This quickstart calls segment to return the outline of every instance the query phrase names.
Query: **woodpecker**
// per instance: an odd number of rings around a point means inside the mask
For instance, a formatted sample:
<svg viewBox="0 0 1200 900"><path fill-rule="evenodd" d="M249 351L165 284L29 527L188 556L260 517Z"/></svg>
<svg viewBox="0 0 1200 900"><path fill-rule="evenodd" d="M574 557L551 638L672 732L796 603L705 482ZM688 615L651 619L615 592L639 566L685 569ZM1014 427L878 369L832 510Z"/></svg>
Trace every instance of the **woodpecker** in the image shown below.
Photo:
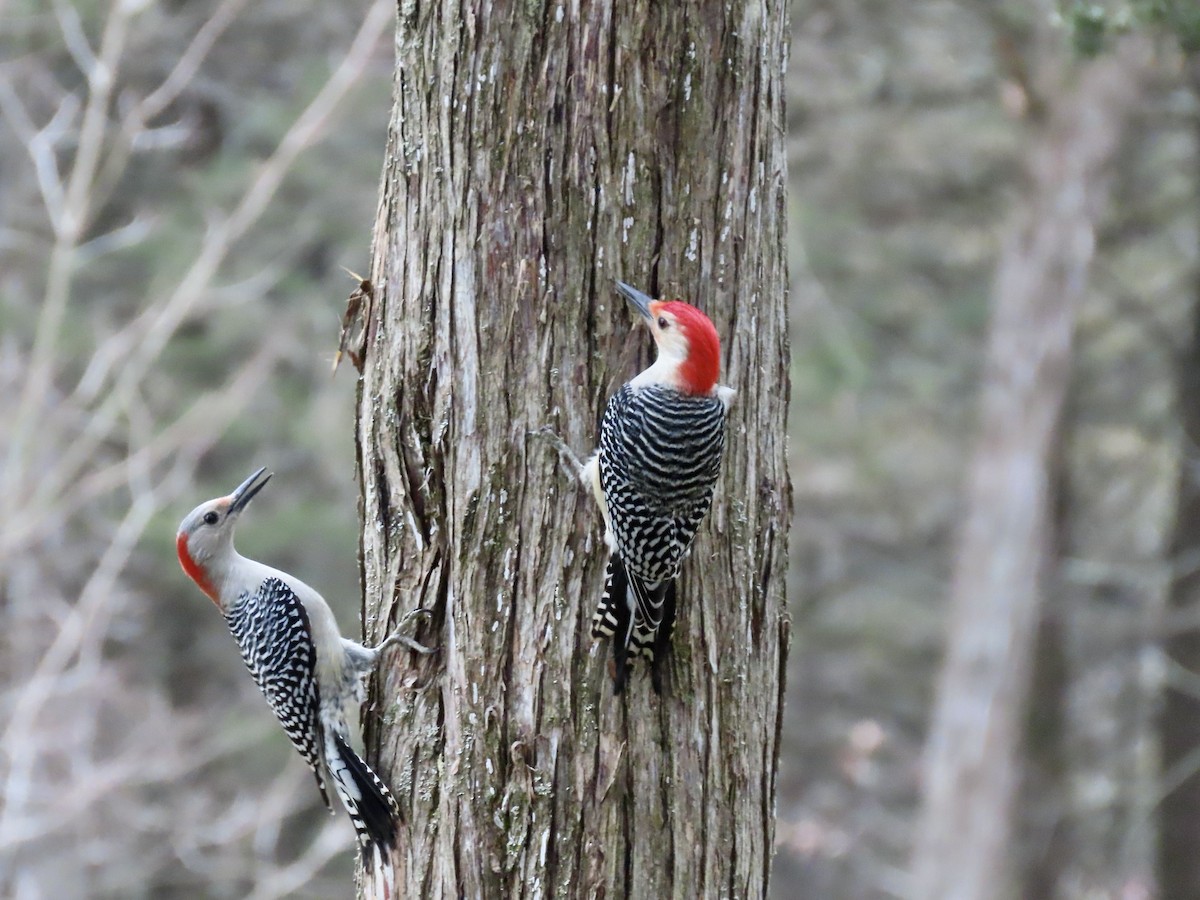
<svg viewBox="0 0 1200 900"><path fill-rule="evenodd" d="M384 859L395 846L400 810L390 791L351 747L344 709L351 700L361 703L365 697L365 681L385 648L399 642L421 652L433 652L411 640L394 634L373 649L341 636L330 607L317 591L293 576L242 556L233 547L234 530L241 513L272 476L260 467L231 494L202 503L184 518L176 535L177 554L183 570L221 610L240 649L244 661L293 745L311 768L326 806L332 810L324 777L328 775L354 826L364 857L375 848Z"/></svg>
<svg viewBox="0 0 1200 900"><path fill-rule="evenodd" d="M614 692L620 695L626 683L630 655L649 660L653 690L661 695L663 665L675 617L677 575L711 503L723 455L726 415L735 390L718 384L720 339L710 319L696 307L681 301L658 302L619 280L616 289L640 312L657 345L657 360L610 397L602 420L599 447L582 467L581 480L594 491L605 522L605 539L610 552L603 595L591 623L594 639L611 638Z"/></svg>

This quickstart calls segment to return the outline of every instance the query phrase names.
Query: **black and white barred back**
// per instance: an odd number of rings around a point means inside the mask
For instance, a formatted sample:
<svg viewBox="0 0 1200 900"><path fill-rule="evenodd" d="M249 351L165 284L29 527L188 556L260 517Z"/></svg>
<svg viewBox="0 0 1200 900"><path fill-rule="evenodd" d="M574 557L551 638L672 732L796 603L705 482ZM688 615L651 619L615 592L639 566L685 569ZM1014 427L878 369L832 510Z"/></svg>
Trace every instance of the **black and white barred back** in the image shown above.
<svg viewBox="0 0 1200 900"><path fill-rule="evenodd" d="M604 593L593 619L593 637L612 637L618 694L623 688L627 655L642 656L651 662L654 690L661 690L659 664L668 645L674 617L674 581L712 501L724 447L726 406L718 397L688 395L661 384L637 388L625 385L609 399L602 422L598 461L600 478L617 550L610 558Z"/></svg>
<svg viewBox="0 0 1200 900"><path fill-rule="evenodd" d="M320 701L316 671L317 660L306 609L291 588L279 578L266 578L255 593L242 595L226 613L227 621L246 665L292 743L312 769L325 804L331 808L321 768L322 740L323 736L319 713Z"/></svg>

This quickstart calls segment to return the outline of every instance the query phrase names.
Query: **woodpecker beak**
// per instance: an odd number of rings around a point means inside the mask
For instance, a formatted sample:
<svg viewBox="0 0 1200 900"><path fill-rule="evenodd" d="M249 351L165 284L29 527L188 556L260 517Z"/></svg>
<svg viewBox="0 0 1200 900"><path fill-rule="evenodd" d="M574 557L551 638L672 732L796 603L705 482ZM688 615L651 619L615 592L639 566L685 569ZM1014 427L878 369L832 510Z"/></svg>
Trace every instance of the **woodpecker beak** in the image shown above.
<svg viewBox="0 0 1200 900"><path fill-rule="evenodd" d="M248 504L253 497L260 491L271 478L273 473L267 473L264 478L265 467L258 470L246 479L233 493L230 498L229 514L239 514Z"/></svg>
<svg viewBox="0 0 1200 900"><path fill-rule="evenodd" d="M616 285L618 292L635 307L644 318L652 321L654 317L650 307L653 299L622 281L616 280Z"/></svg>

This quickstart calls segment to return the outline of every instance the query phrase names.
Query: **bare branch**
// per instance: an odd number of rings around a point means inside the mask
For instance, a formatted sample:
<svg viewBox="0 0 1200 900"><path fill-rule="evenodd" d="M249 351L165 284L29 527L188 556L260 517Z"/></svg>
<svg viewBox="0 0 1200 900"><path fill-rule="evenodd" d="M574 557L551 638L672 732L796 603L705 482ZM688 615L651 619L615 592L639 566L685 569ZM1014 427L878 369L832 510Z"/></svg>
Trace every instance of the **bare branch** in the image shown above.
<svg viewBox="0 0 1200 900"><path fill-rule="evenodd" d="M106 549L71 614L34 671L25 690L20 693L13 707L9 723L0 737L0 744L9 748L9 764L4 794L7 802L0 814L0 835L8 834L9 819L20 814L29 799L32 780L30 774L35 761L38 744L32 735L38 713L45 710L49 697L70 660L86 641L102 641L107 630L98 621L102 615L111 616L112 610L104 610L111 596L113 583L124 567L147 523L157 508L153 494L144 492L137 496L117 528L112 542Z"/></svg>
<svg viewBox="0 0 1200 900"><path fill-rule="evenodd" d="M11 524L0 536L0 556L9 555L45 536L55 523L86 508L99 498L124 485L126 467L133 461L140 465L155 465L189 445L202 451L210 446L213 440L200 440L197 435L219 435L242 413L278 357L279 347L269 340L223 389L202 396L172 423L163 428L143 446L118 462L77 477L68 496L54 494L52 490L37 494L19 524ZM43 481L51 481L61 467Z"/></svg>
<svg viewBox="0 0 1200 900"><path fill-rule="evenodd" d="M348 91L361 77L371 57L371 52L393 15L394 5L384 0L376 0L368 10L361 26L345 56L328 81L283 138L271 158L266 161L254 183L227 221L229 240L238 240L259 218L298 155L315 141Z"/></svg>
<svg viewBox="0 0 1200 900"><path fill-rule="evenodd" d="M102 390L107 379L95 376L116 372L113 377L125 385L145 379L155 361L178 328L200 306L228 252L264 212L299 154L315 143L348 90L360 79L371 56L371 48L378 42L393 12L390 3L378 0L371 7L344 58L327 83L296 120L229 217L210 226L195 261L166 301L152 305L127 328L122 339L129 349L118 372L110 365L97 370L89 365L87 385L91 396ZM104 400L92 416L84 432L73 443L51 478L43 479L37 495L40 503L44 503L48 493L71 481L111 433L120 415L124 388L119 385ZM71 398L77 403L87 399L80 391L82 381Z"/></svg>
<svg viewBox="0 0 1200 900"><path fill-rule="evenodd" d="M348 849L349 845L341 820L331 819L324 826L303 854L293 862L285 866L272 866L268 871L260 869L254 891L249 896L249 900L278 900L292 895L298 890L311 882L317 873L332 859Z"/></svg>
<svg viewBox="0 0 1200 900"><path fill-rule="evenodd" d="M55 237L49 248L17 224L28 212L0 224L0 239L33 250L44 272L15 271L18 290L31 279L44 286L27 299L34 344L28 353L13 332L0 339L1 410L13 440L0 479L0 500L11 502L0 530L0 671L0 894L73 896L84 871L101 893L132 893L168 868L187 883L198 875L261 898L322 891L322 869L352 846L352 833L342 819L331 819L296 847L293 833L278 827L314 803L312 784L297 759L268 788L229 800L228 786L240 783L242 766L230 766L214 787L212 761L283 737L265 726L213 730L211 712L191 717L167 682L162 665L130 652L126 644L153 609L130 571L142 542L167 505L193 486L197 464L245 410L294 338L284 327L238 358L227 381L164 413L166 392L156 365L182 325L198 314L251 302L274 286L287 269L269 264L231 284L225 274L230 256L270 208L298 157L327 131L341 102L372 61L371 49L386 32L390 11L383 2L351 26L358 31L348 56L301 112L276 149L197 239L178 281L145 297L136 320L110 325L106 309L80 322L84 264L142 241L157 222L142 208L117 197L118 227L95 224L113 186L125 186L134 149L158 149L183 130L173 124L147 130L146 121L165 122L182 90L195 81L218 40L246 7L245 0L221 0L162 83L139 103L117 97L113 78L135 46L145 46L135 29L140 0L115 0L102 8L98 34L84 29L70 0L52 0L45 14L57 16L56 54L69 53L88 81L75 95L62 90L49 66L33 71L48 82L47 100L6 79L13 65L0 70L0 136L29 155L22 200L38 216L39 190ZM64 865L31 842L71 841L73 864ZM87 368L71 394L60 396L61 372L80 364ZM202 780L204 790L167 791L161 786ZM85 339L90 345L78 364L64 355Z"/></svg>
<svg viewBox="0 0 1200 900"><path fill-rule="evenodd" d="M53 0L54 13L59 24L64 43L80 72L89 78L98 62L83 30L78 11L63 0Z"/></svg>
<svg viewBox="0 0 1200 900"><path fill-rule="evenodd" d="M190 44L180 57L174 68L160 86L147 96L130 111L140 125L152 119L172 103L191 81L216 41L233 22L246 4L246 0L224 0L201 27Z"/></svg>
<svg viewBox="0 0 1200 900"><path fill-rule="evenodd" d="M138 215L131 221L91 240L79 247L79 262L84 263L91 262L105 255L135 246L146 240L150 233L153 222L147 217Z"/></svg>
<svg viewBox="0 0 1200 900"><path fill-rule="evenodd" d="M116 71L127 39L131 8L124 0L118 0L110 14L103 33L99 58L88 74L88 98L84 108L76 154L66 188L62 214L55 228L56 239L50 258L47 282L25 383L12 425L11 439L0 494L12 509L17 505L16 496L25 475L25 465L37 412L41 407L55 370L60 330L66 313L76 261L76 245L85 228L89 212L89 193L103 150L108 124L108 111Z"/></svg>
<svg viewBox="0 0 1200 900"><path fill-rule="evenodd" d="M54 150L58 138L78 113L79 103L74 94L66 94L50 122L40 130L36 128L19 97L6 78L0 81L0 111L5 117L25 147L34 165L39 187L48 217L56 233L60 230L65 204L65 194Z"/></svg>

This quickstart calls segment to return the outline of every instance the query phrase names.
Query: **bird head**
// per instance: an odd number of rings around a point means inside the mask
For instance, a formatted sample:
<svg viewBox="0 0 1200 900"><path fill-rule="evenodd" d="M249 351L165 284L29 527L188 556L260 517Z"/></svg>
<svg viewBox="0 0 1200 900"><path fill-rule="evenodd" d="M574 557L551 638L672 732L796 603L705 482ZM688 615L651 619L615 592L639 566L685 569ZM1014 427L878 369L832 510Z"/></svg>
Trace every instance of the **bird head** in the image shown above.
<svg viewBox="0 0 1200 900"><path fill-rule="evenodd" d="M260 467L230 494L207 501L199 505L184 518L178 530L176 540L178 558L185 573L220 607L216 580L233 551L233 533L237 519L252 499L273 476Z"/></svg>
<svg viewBox="0 0 1200 900"><path fill-rule="evenodd" d="M669 382L681 392L691 394L708 394L713 390L719 376L720 346L718 333L708 316L695 307L680 300L656 301L624 282L616 281L617 289L641 314L657 344L658 360L655 366L662 366Z"/></svg>

